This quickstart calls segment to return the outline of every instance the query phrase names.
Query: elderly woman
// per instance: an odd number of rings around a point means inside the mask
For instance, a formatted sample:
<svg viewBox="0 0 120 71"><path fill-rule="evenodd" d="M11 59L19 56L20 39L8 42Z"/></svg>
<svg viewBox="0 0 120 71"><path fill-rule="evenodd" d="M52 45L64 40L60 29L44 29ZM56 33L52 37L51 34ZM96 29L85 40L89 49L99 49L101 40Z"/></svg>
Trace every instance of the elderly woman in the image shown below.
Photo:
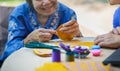
<svg viewBox="0 0 120 71"><path fill-rule="evenodd" d="M114 14L113 23L113 30L106 34L101 35L97 36L95 40L95 44L99 45L103 47L112 48L120 48L120 7L118 7L115 12ZM109 0L111 5L120 4L120 0Z"/></svg>
<svg viewBox="0 0 120 71"><path fill-rule="evenodd" d="M64 31L62 32L72 34L75 36L81 36L80 33L79 26L77 22L75 21L76 19L76 15L74 11L66 6L60 3L56 0L26 0L26 3L24 3L14 9L10 16L9 22L9 26L8 31L9 31L8 40L6 44L6 47L4 52L1 58L0 57L0 61L4 61L10 54L17 50L18 50L24 46L24 44L27 44L28 42L35 41L41 42L50 41L48 40L59 38L56 36L56 32L55 30L62 24L64 24L60 31Z"/></svg>

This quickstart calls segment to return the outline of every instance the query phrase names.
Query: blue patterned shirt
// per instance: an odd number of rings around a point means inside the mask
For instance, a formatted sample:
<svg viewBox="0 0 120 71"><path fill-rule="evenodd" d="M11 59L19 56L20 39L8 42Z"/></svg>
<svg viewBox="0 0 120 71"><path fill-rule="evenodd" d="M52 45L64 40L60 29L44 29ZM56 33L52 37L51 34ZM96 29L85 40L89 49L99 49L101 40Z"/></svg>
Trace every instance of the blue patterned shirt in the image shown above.
<svg viewBox="0 0 120 71"><path fill-rule="evenodd" d="M1 58L0 59L2 61L4 61L9 55L15 51L20 49L20 48L24 47L24 42L23 42L26 36L32 32L34 30L40 28L53 29L57 29L59 25L63 24L63 23L67 22L72 19L75 19L76 21L76 15L74 11L66 6L58 2L58 7L55 13L52 14L48 20L44 27L42 27L42 26L38 20L36 15L36 11L32 8L30 8L30 6L26 3L24 3L14 9L10 16L9 20L8 31L9 32L8 37L8 41L7 41L5 49L3 54ZM58 38L57 36L53 35L52 39L54 39Z"/></svg>

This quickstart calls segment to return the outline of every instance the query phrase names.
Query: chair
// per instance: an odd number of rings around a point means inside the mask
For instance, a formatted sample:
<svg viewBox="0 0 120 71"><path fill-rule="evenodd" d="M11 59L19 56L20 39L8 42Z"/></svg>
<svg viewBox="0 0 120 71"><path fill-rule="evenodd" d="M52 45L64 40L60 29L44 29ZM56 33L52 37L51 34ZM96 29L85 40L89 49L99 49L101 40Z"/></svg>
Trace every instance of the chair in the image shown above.
<svg viewBox="0 0 120 71"><path fill-rule="evenodd" d="M7 28L8 30L8 23L9 15L12 11L14 8L15 7L2 6L0 6L0 56L1 56L4 49L7 38L8 33Z"/></svg>

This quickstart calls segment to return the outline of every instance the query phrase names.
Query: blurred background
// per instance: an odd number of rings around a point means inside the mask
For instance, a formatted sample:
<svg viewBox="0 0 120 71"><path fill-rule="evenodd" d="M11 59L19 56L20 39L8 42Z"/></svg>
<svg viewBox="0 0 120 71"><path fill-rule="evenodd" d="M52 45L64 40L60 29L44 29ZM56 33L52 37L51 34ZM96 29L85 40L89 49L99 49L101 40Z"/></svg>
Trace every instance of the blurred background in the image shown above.
<svg viewBox="0 0 120 71"><path fill-rule="evenodd" d="M109 0L57 0L60 2L66 5L71 8L76 12L79 25L80 29L82 32L84 36L89 37L96 37L97 35L104 34L110 31L111 29L112 31L112 26L113 16L115 9L119 6L117 5L111 6L108 1ZM25 1L26 0L0 0L0 5L7 6L16 6Z"/></svg>

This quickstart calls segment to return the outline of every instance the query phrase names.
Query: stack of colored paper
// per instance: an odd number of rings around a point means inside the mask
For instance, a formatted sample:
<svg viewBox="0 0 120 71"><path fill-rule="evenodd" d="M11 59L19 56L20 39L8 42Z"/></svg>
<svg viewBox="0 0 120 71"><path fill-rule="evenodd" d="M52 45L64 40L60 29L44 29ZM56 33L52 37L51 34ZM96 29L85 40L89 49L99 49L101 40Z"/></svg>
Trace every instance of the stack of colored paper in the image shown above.
<svg viewBox="0 0 120 71"><path fill-rule="evenodd" d="M69 71L64 65L60 63L55 62L53 63L45 63L44 66L37 68L36 71Z"/></svg>
<svg viewBox="0 0 120 71"><path fill-rule="evenodd" d="M71 71L111 71L111 66L109 65L105 65L101 62L95 61L80 61L76 62L67 62L69 63L64 62L63 64Z"/></svg>
<svg viewBox="0 0 120 71"><path fill-rule="evenodd" d="M111 71L111 65L105 65L101 62L95 61L79 61L81 62L77 61L79 62L68 62L54 63L45 63L44 66L37 68L36 71Z"/></svg>

